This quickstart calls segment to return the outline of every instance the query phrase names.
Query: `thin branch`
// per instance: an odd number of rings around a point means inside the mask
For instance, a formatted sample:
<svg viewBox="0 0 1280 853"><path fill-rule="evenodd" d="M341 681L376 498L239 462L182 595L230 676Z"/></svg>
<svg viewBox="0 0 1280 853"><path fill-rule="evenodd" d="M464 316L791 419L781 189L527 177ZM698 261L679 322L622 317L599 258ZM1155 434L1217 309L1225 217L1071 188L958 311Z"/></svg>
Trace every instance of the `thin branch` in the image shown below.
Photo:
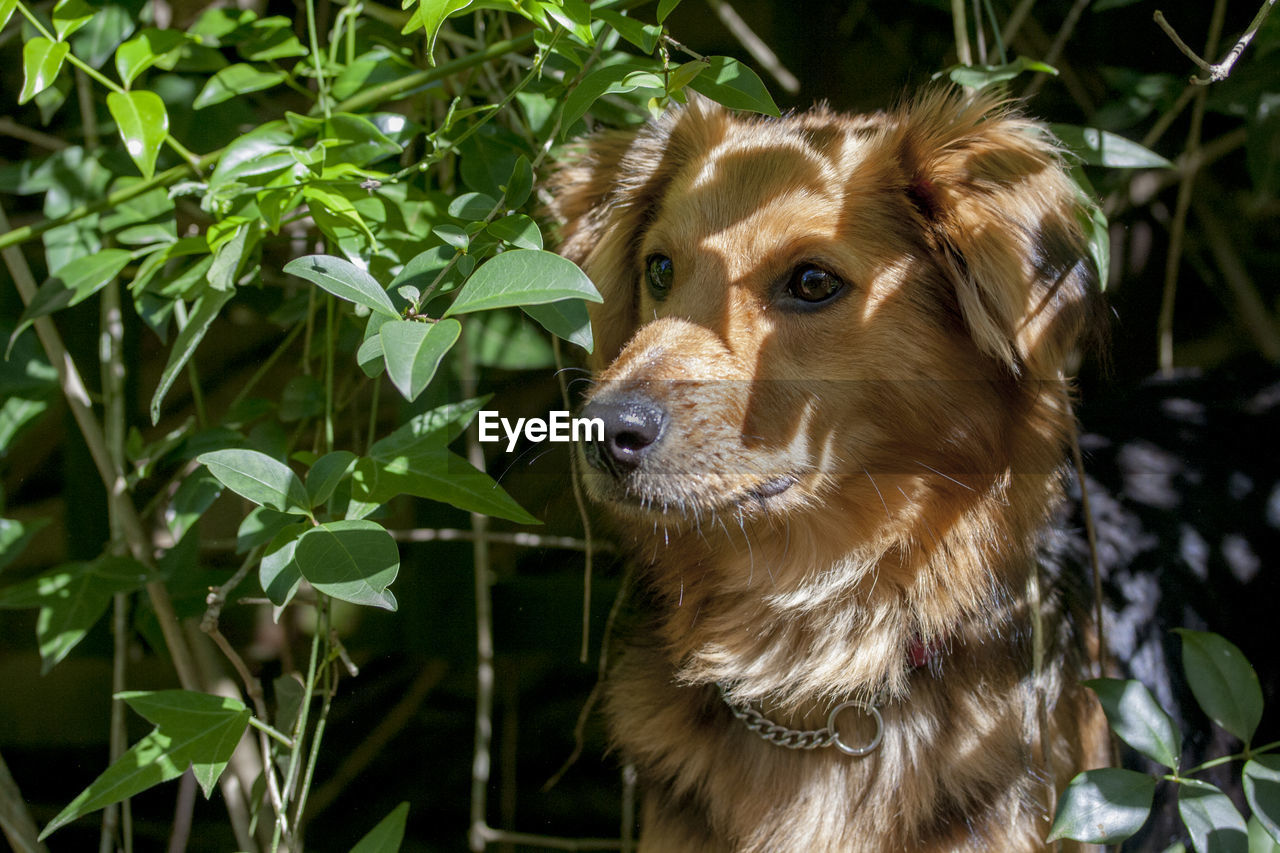
<svg viewBox="0 0 1280 853"><path fill-rule="evenodd" d="M1022 25L1027 18L1036 0L1020 0L1018 5L1009 16L1001 33L1002 39L1006 44L1011 43L1020 30Z"/></svg>
<svg viewBox="0 0 1280 853"><path fill-rule="evenodd" d="M1042 59L1046 64L1054 65L1074 31L1084 11L1090 4L1091 0L1075 0L1064 20L1049 49ZM1029 98L1035 95L1043 86L1049 76L1043 73L1037 73L1023 93L1023 98Z"/></svg>
<svg viewBox="0 0 1280 853"><path fill-rule="evenodd" d="M262 550L261 545L251 551L240 567L227 582L217 587L212 588L206 598L207 609L201 620L201 628L208 633L217 632L220 615L229 594L240 584L260 558Z"/></svg>
<svg viewBox="0 0 1280 853"><path fill-rule="evenodd" d="M123 471L114 465L101 428L95 417L86 387L51 318L47 316L36 319L34 326L45 353L58 375L61 388L106 488L109 503L116 516L134 558L147 567L153 565L151 546L127 491L127 481ZM200 681L167 589L161 582L148 582L146 588L181 684L185 689L200 690ZM11 246L2 250L3 257L24 305L29 304L36 291L36 284L27 263L19 250ZM0 229L9 230L8 221L0 205Z"/></svg>
<svg viewBox="0 0 1280 853"><path fill-rule="evenodd" d="M788 94L795 95L800 91L800 82L782 63L777 56L758 36L726 0L707 0L708 4L725 26L757 63L769 73Z"/></svg>
<svg viewBox="0 0 1280 853"><path fill-rule="evenodd" d="M1236 309L1242 324L1266 358L1274 362L1280 360L1280 334L1272 313L1249 274L1231 237L1230 231L1219 217L1213 205L1199 196L1192 201L1194 212L1201 225L1201 231L1213 255L1216 267L1236 301Z"/></svg>
<svg viewBox="0 0 1280 853"><path fill-rule="evenodd" d="M343 761L311 798L309 819L313 819L335 802L342 793L372 762L391 741L406 728L430 693L444 677L447 668L441 661L434 661L421 671L396 704L386 713L363 741L345 757Z"/></svg>
<svg viewBox="0 0 1280 853"><path fill-rule="evenodd" d="M579 839L539 835L507 831L485 826L472 832L481 838L481 850L485 843L503 843L570 851L622 850L621 839L601 839L585 838Z"/></svg>
<svg viewBox="0 0 1280 853"><path fill-rule="evenodd" d="M62 150L68 147L69 143L62 139L19 124L6 115L0 118L0 135L9 136L52 151Z"/></svg>
<svg viewBox="0 0 1280 853"><path fill-rule="evenodd" d="M973 64L970 44L968 35L967 18L964 0L951 0L951 14L953 25L954 38L957 52L958 61L960 65L969 66Z"/></svg>
<svg viewBox="0 0 1280 853"><path fill-rule="evenodd" d="M47 848L38 839L38 830L21 794L1 755L0 758L0 829L16 853L48 853Z"/></svg>
<svg viewBox="0 0 1280 853"><path fill-rule="evenodd" d="M589 655L590 623L594 548L590 518L582 492L579 476L579 458L576 451L570 450L570 476L572 492L582 525L585 545L584 555L582 627L580 654L580 662L586 663ZM566 408L572 408L564 369L562 348L558 337L553 337L553 351L557 368L556 375L562 401Z"/></svg>
<svg viewBox="0 0 1280 853"><path fill-rule="evenodd" d="M1248 27L1224 58L1216 64L1210 64L1184 42L1159 9L1153 13L1153 20L1173 42L1177 48L1205 73L1203 77L1191 76L1190 83L1197 86L1206 86L1227 79L1235 64L1254 38L1274 6L1277 0L1265 0ZM1206 48L1206 54L1211 54L1214 48ZM1213 40L1215 48L1217 39Z"/></svg>
<svg viewBox="0 0 1280 853"><path fill-rule="evenodd" d="M1187 219L1197 170L1191 168L1184 176L1179 187L1174 216L1170 229L1170 243L1166 261L1161 307L1157 322L1158 362L1160 372L1170 374L1173 368L1173 323L1177 286ZM1184 156L1192 158L1200 146L1207 91L1202 87L1195 96ZM1211 54L1216 51L1225 15L1225 0L1216 0L1206 42L1206 53Z"/></svg>

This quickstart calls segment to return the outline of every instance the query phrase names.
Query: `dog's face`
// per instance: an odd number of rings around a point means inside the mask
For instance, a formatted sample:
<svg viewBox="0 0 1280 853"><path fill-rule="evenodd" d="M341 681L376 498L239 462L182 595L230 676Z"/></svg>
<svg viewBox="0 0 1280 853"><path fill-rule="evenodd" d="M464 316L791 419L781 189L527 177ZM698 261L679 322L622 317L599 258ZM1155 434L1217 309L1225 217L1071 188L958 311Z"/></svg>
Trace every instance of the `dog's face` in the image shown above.
<svg viewBox="0 0 1280 853"><path fill-rule="evenodd" d="M625 515L662 518L664 524L726 512L744 518L834 509L847 519L851 504L888 512L924 478L944 477L958 489L981 490L1015 464L1056 466L1056 460L1015 460L1019 438L1008 431L1042 381L1056 380L1082 323L1091 285L1072 187L1034 124L938 96L891 115L851 118L816 112L777 121L743 120L700 103L635 133L597 138L581 162L560 172L555 207L566 223L565 253L583 265L606 297L594 315L597 381L582 414L605 421L605 440L583 446L587 490Z"/></svg>

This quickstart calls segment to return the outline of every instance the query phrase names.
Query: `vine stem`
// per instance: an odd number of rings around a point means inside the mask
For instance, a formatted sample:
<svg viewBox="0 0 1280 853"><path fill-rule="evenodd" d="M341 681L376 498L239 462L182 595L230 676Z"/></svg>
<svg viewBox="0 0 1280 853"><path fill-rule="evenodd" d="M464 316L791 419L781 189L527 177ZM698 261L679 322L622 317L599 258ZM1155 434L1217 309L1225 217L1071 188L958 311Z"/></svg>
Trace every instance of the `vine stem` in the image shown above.
<svg viewBox="0 0 1280 853"><path fill-rule="evenodd" d="M1170 241L1166 261L1161 306L1157 322L1158 364L1161 374L1169 375L1174 366L1173 340L1173 325L1177 288L1187 221L1197 169L1191 168L1182 178L1177 196L1174 216L1170 228ZM1195 93L1184 155L1193 162L1200 146L1203 120L1206 104L1207 89L1202 88ZM1206 41L1206 54L1214 53L1222 30L1225 14L1225 0L1216 0Z"/></svg>
<svg viewBox="0 0 1280 853"><path fill-rule="evenodd" d="M132 555L145 566L154 567L150 543L136 510L128 496L128 485L123 469L116 466L109 451L101 425L97 422L88 393L77 367L67 350L51 318L46 316L36 320L34 326L45 353L57 373L60 386L106 488L109 506L116 514ZM200 678L167 589L160 581L150 581L146 588L182 687L189 690L201 690ZM24 257L18 249L10 247L2 250L3 257L24 305L28 305L36 292L36 284ZM7 217L0 204L0 228L9 229Z"/></svg>

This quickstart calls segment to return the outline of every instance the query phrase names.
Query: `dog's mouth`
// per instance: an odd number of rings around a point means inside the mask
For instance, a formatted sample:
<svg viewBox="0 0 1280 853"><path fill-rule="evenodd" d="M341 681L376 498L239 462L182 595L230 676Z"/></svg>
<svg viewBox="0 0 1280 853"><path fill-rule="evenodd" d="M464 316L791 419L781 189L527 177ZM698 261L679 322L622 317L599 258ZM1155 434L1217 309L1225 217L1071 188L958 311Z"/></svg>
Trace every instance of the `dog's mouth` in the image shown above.
<svg viewBox="0 0 1280 853"><path fill-rule="evenodd" d="M768 480L761 484L747 490L747 495L751 498L762 502L782 494L798 483L799 479L795 474L786 474Z"/></svg>

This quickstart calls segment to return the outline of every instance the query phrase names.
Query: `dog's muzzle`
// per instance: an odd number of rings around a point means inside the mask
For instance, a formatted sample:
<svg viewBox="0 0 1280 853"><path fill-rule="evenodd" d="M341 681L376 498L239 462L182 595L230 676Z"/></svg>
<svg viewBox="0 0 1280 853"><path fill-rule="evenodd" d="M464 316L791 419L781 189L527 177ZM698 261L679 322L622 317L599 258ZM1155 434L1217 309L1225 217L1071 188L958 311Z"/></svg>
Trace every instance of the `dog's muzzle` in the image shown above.
<svg viewBox="0 0 1280 853"><path fill-rule="evenodd" d="M669 419L666 410L650 398L632 393L617 396L607 395L593 400L583 408L580 417L598 419L603 423L603 438L584 442L584 455L592 466L619 479L638 468L646 457L661 440Z"/></svg>

